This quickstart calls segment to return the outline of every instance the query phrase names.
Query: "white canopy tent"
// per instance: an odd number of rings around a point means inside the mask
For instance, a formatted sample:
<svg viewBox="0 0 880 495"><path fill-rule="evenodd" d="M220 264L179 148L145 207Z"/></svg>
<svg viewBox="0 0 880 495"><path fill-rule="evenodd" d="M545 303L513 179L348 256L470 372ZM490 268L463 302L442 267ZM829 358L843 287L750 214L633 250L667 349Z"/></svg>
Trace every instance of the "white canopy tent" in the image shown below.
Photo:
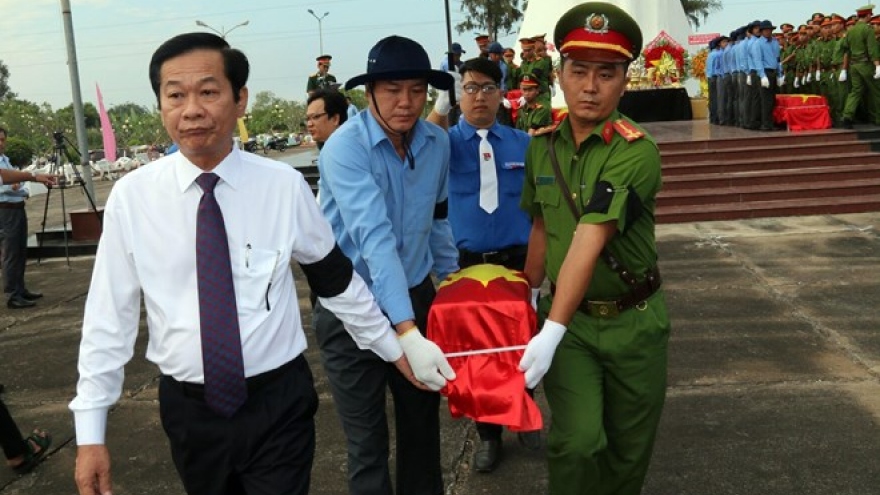
<svg viewBox="0 0 880 495"><path fill-rule="evenodd" d="M604 0L610 3L616 5L631 15L639 25L642 31L645 46L663 30L680 44L686 47L691 30L681 4L680 0ZM546 33L548 42L552 43L555 24L562 15L571 8L584 2L582 0L529 0L517 39ZM554 108L564 106L564 101L559 90L553 101ZM550 53L554 61L559 57L554 47Z"/></svg>

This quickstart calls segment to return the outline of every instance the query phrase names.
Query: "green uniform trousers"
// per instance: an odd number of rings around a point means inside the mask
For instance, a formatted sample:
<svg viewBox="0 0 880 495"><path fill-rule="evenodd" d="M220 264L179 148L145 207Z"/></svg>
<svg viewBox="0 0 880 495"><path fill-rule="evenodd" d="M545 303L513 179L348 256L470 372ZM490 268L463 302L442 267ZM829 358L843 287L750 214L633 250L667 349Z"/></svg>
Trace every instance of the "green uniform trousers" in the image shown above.
<svg viewBox="0 0 880 495"><path fill-rule="evenodd" d="M860 105L867 109L869 113L868 118L870 123L877 124L879 120L877 112L877 102L880 102L880 85L877 81L873 79L874 71L874 65L867 63L857 63L851 65L848 74L849 79L851 83L850 91L847 96L846 101L842 115L844 119L853 120L857 109Z"/></svg>
<svg viewBox="0 0 880 495"><path fill-rule="evenodd" d="M667 379L667 345L670 327L662 290L649 298L644 309L630 308L614 318L600 320L577 311L555 353L552 364L543 381L552 416L547 445L550 495L638 495L641 490L651 457L656 432L665 399ZM542 299L541 315L546 316L550 303Z"/></svg>

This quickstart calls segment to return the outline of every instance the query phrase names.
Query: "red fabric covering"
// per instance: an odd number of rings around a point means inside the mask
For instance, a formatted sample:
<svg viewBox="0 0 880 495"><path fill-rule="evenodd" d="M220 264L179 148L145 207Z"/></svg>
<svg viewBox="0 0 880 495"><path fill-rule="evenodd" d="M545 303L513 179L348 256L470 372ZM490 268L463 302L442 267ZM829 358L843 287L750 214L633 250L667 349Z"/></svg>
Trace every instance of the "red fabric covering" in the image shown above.
<svg viewBox="0 0 880 495"><path fill-rule="evenodd" d="M777 95L773 113L774 121L779 124L785 123L791 131L829 129L832 125L826 97L818 95L799 94L797 95Z"/></svg>
<svg viewBox="0 0 880 495"><path fill-rule="evenodd" d="M536 331L536 316L530 304L530 288L523 274L497 265L476 265L450 275L441 285L430 310L428 322L428 338L436 343L446 354L526 345ZM441 392L447 397L452 417L466 416L478 421L504 425L515 431L529 431L541 429L543 425L540 410L526 392L524 374L517 369L523 350L495 352L448 358L458 377Z"/></svg>
<svg viewBox="0 0 880 495"><path fill-rule="evenodd" d="M522 91L518 89L512 89L508 90L505 96L511 105L510 111L511 117L513 122L516 122L516 118L518 113L519 104L518 100L522 95Z"/></svg>

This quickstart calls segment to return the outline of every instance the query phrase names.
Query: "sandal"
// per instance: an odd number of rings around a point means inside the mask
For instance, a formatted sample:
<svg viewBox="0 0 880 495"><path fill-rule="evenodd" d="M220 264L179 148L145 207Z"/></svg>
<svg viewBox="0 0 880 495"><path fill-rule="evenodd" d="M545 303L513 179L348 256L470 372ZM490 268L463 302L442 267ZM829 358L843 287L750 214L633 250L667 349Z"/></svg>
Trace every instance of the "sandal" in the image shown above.
<svg viewBox="0 0 880 495"><path fill-rule="evenodd" d="M21 463L11 468L19 475L28 474L40 461L46 454L51 443L51 437L49 433L41 430L34 430L33 434L25 439L27 450L24 455Z"/></svg>

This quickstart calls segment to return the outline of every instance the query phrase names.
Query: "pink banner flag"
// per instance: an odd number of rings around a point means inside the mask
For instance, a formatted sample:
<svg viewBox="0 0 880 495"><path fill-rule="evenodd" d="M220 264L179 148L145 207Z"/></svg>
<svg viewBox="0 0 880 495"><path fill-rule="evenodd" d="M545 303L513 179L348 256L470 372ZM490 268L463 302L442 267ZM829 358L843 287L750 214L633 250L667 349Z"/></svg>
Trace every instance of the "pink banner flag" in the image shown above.
<svg viewBox="0 0 880 495"><path fill-rule="evenodd" d="M117 158L116 139L110 120L103 103L102 93L98 84L96 82L97 98L100 122L102 133L105 158L111 162L115 162Z"/></svg>

